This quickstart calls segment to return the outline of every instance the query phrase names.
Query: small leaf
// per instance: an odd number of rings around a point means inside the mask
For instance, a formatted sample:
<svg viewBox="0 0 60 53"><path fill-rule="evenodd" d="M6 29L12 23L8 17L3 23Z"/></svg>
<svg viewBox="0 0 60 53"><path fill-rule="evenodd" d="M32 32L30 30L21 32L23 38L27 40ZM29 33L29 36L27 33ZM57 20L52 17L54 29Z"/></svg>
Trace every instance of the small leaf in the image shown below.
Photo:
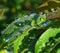
<svg viewBox="0 0 60 53"><path fill-rule="evenodd" d="M60 49L59 50L58 48L57 53L60 53Z"/></svg>
<svg viewBox="0 0 60 53"><path fill-rule="evenodd" d="M35 53L40 53L38 52L42 51L42 47L45 47L45 43L49 42L49 38L52 37L56 36L56 34L60 32L60 28L49 28L48 30L44 32L38 40L35 46Z"/></svg>

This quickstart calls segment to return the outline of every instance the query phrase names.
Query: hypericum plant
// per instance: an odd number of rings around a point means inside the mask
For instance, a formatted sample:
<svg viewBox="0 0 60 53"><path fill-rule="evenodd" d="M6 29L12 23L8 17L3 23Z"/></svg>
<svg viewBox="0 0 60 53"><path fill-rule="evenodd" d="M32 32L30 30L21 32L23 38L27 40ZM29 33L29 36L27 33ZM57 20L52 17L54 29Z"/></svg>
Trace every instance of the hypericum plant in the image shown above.
<svg viewBox="0 0 60 53"><path fill-rule="evenodd" d="M60 7L60 1L58 0L42 0L44 1L40 0L36 1L38 0L0 0L0 9L1 7L0 12L0 21L1 19L0 24L0 35L1 33L0 40L0 53L10 53L8 52L13 53L60 53L60 18L59 20L60 16L60 9L59 11ZM6 28L6 29L3 28L7 27ZM19 18L16 18L17 17ZM13 21L14 20L16 21Z"/></svg>
<svg viewBox="0 0 60 53"><path fill-rule="evenodd" d="M60 42L60 35L59 37L60 31L60 23L59 25L60 21L59 19L55 19L53 18L59 18L60 17L59 14L60 16L60 11L55 11L57 12L53 12L49 14L45 14L47 15L40 13L41 14L36 14L26 15L21 18L18 18L9 25L8 26L5 30L1 32L2 34L2 41L0 45L0 49L3 50L3 49L6 50L10 51L12 53L19 53L17 52L22 53L52 53L53 50L54 52L55 53L59 51L56 51L60 48L58 47L56 50L55 47L57 47L57 46ZM56 16L57 14L57 17ZM54 20L51 20L52 19Z"/></svg>

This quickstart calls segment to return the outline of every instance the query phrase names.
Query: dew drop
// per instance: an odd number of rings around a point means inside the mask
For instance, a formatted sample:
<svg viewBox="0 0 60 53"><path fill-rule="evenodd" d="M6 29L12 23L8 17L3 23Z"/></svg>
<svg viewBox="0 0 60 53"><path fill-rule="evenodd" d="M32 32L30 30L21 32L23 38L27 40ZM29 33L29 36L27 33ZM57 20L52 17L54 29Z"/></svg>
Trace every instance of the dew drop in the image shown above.
<svg viewBox="0 0 60 53"><path fill-rule="evenodd" d="M8 42L10 40L8 39L5 41Z"/></svg>
<svg viewBox="0 0 60 53"><path fill-rule="evenodd" d="M53 46L55 44L53 43L50 45Z"/></svg>
<svg viewBox="0 0 60 53"><path fill-rule="evenodd" d="M51 9L52 12L57 12L59 10L55 9Z"/></svg>
<svg viewBox="0 0 60 53"><path fill-rule="evenodd" d="M37 14L33 13L31 14L29 15L31 16L35 16Z"/></svg>
<svg viewBox="0 0 60 53"><path fill-rule="evenodd" d="M56 38L55 41L58 41Z"/></svg>
<svg viewBox="0 0 60 53"><path fill-rule="evenodd" d="M26 17L28 17L28 15L23 16Z"/></svg>
<svg viewBox="0 0 60 53"><path fill-rule="evenodd" d="M18 25L21 26L21 24Z"/></svg>
<svg viewBox="0 0 60 53"><path fill-rule="evenodd" d="M20 18L17 18L16 21L20 21Z"/></svg>
<svg viewBox="0 0 60 53"><path fill-rule="evenodd" d="M44 23L43 25L46 26L48 24Z"/></svg>
<svg viewBox="0 0 60 53"><path fill-rule="evenodd" d="M42 14L45 16L46 16L46 14Z"/></svg>
<svg viewBox="0 0 60 53"><path fill-rule="evenodd" d="M31 39L35 39L35 37L28 37Z"/></svg>

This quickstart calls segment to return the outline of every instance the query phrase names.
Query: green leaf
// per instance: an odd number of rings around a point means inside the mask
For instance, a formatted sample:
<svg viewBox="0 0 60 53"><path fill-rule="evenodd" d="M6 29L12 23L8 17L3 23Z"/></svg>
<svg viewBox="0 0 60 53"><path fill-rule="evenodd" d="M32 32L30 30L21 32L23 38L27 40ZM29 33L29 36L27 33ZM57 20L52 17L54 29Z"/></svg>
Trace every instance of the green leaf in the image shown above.
<svg viewBox="0 0 60 53"><path fill-rule="evenodd" d="M22 45L20 45L20 49L21 51L20 52L25 50L23 49L29 49L25 51L30 51L34 53L34 46L36 42L37 38L38 35L40 31L43 31L41 30L34 29L30 31L29 32L28 36L25 37L22 42Z"/></svg>
<svg viewBox="0 0 60 53"><path fill-rule="evenodd" d="M43 31L44 30L32 29L34 30L30 30L28 35L26 35L26 36L23 40L21 45L19 47L19 51L22 53L26 52L27 53L29 51L33 53L34 53L35 44L37 40L38 35L42 33Z"/></svg>
<svg viewBox="0 0 60 53"><path fill-rule="evenodd" d="M57 38L57 34L55 37L49 39L49 42L47 42L45 48L44 46L41 52L42 53L46 52L47 53L56 53L56 51L58 47L57 47L60 42L60 37Z"/></svg>
<svg viewBox="0 0 60 53"><path fill-rule="evenodd" d="M13 45L14 49L14 53L15 52L19 49L19 47L22 43L22 41L26 35L27 36L29 33L27 32L33 29L34 28L31 28L29 29L22 34L15 40Z"/></svg>
<svg viewBox="0 0 60 53"><path fill-rule="evenodd" d="M38 40L35 46L35 53L40 53L38 52L42 51L42 48L45 47L45 43L49 42L49 38L51 37L55 37L57 33L59 33L60 32L60 28L49 28L48 30L44 32Z"/></svg>
<svg viewBox="0 0 60 53"><path fill-rule="evenodd" d="M57 53L60 53L60 49L59 50L58 48Z"/></svg>

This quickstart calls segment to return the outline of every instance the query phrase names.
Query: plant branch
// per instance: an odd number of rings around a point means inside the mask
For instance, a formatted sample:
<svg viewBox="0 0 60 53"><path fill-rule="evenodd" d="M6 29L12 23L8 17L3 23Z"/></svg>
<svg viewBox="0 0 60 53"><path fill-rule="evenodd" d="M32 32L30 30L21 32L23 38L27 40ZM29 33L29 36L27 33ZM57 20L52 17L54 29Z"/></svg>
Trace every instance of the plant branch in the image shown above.
<svg viewBox="0 0 60 53"><path fill-rule="evenodd" d="M46 15L47 19L46 17L46 20L50 20L60 18L60 11L56 11L58 12L52 12Z"/></svg>

